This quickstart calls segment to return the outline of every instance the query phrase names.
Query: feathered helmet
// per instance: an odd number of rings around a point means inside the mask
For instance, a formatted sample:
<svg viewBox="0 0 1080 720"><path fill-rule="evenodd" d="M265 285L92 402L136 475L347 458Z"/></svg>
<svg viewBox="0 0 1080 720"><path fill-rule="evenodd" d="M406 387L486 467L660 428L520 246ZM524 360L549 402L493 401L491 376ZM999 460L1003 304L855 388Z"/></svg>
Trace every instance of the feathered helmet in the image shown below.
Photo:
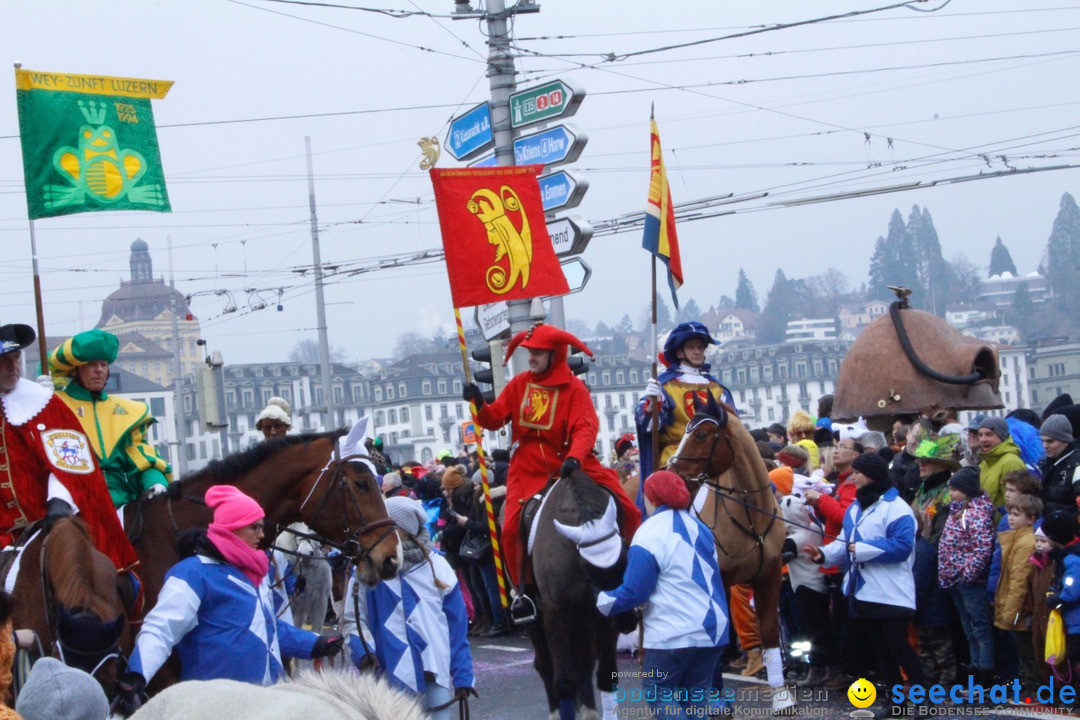
<svg viewBox="0 0 1080 720"><path fill-rule="evenodd" d="M696 338L703 340L708 345L719 343L712 337L704 324L697 321L679 323L669 334L665 342L662 356L665 362L670 365L678 364L680 360L677 356L678 350L690 340Z"/></svg>
<svg viewBox="0 0 1080 720"><path fill-rule="evenodd" d="M519 346L530 349L553 351L553 355L551 364L552 368L565 363L567 355L567 345L572 346L593 358L593 353L585 343L572 334L554 326L542 323L538 323L527 331L519 332L509 343L504 359L504 364L508 362L514 351Z"/></svg>

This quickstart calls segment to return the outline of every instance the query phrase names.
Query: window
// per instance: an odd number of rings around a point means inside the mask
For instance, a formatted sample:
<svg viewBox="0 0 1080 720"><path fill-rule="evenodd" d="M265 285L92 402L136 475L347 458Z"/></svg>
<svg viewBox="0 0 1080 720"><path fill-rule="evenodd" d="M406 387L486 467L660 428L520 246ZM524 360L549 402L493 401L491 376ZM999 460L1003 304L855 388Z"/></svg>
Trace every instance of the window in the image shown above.
<svg viewBox="0 0 1080 720"><path fill-rule="evenodd" d="M344 404L344 388L340 386L336 386L333 388L334 398L334 402L339 405Z"/></svg>
<svg viewBox="0 0 1080 720"><path fill-rule="evenodd" d="M433 421L433 409L431 405L424 405L424 416L427 421Z"/></svg>
<svg viewBox="0 0 1080 720"><path fill-rule="evenodd" d="M226 390L226 405L227 409L232 410L236 408L236 395L234 390Z"/></svg>
<svg viewBox="0 0 1080 720"><path fill-rule="evenodd" d="M639 376L637 370L631 370L630 373L630 382L636 385L639 381Z"/></svg>
<svg viewBox="0 0 1080 720"><path fill-rule="evenodd" d="M772 399L772 387L767 385L766 387L765 385L765 397L768 401Z"/></svg>
<svg viewBox="0 0 1080 720"><path fill-rule="evenodd" d="M206 459L207 455L207 449L205 441L200 441L199 446L199 455L200 459Z"/></svg>
<svg viewBox="0 0 1080 720"><path fill-rule="evenodd" d="M431 395L431 384L430 380L423 380L422 383L422 394L426 396Z"/></svg>
<svg viewBox="0 0 1080 720"><path fill-rule="evenodd" d="M261 389L261 402L264 406L268 404L269 400L272 395L272 389L268 388Z"/></svg>
<svg viewBox="0 0 1080 720"><path fill-rule="evenodd" d="M587 383L590 385L595 386L596 382L596 374L593 372L589 372L587 375Z"/></svg>
<svg viewBox="0 0 1080 720"><path fill-rule="evenodd" d="M162 372L161 371L161 365L160 361L155 361L154 366L154 371L158 373Z"/></svg>
<svg viewBox="0 0 1080 720"><path fill-rule="evenodd" d="M453 390L454 395L460 395L463 390L462 382L459 380L454 380L452 384Z"/></svg>
<svg viewBox="0 0 1080 720"><path fill-rule="evenodd" d="M738 368L736 372L737 382L738 384L742 385L746 384L747 376L745 368Z"/></svg>
<svg viewBox="0 0 1080 720"><path fill-rule="evenodd" d="M373 389L374 398L375 402L381 402L383 399L383 394L381 386L375 386Z"/></svg>
<svg viewBox="0 0 1080 720"><path fill-rule="evenodd" d="M395 389L392 384L388 384L386 388L386 397L389 401L395 399Z"/></svg>
<svg viewBox="0 0 1080 720"><path fill-rule="evenodd" d="M145 375L149 374L149 363L147 362L142 362L141 367L142 365L142 371L143 375Z"/></svg>
<svg viewBox="0 0 1080 720"><path fill-rule="evenodd" d="M621 394L619 396L619 407L622 409L626 409L627 405L626 399L625 395Z"/></svg>
<svg viewBox="0 0 1080 720"><path fill-rule="evenodd" d="M187 456L187 460L196 460L196 449L194 444L186 444Z"/></svg>
<svg viewBox="0 0 1080 720"><path fill-rule="evenodd" d="M362 401L362 390L360 385L353 385L351 388L352 398L352 402L358 404Z"/></svg>
<svg viewBox="0 0 1080 720"><path fill-rule="evenodd" d="M787 365L781 365L778 367L779 377L782 380L786 380L788 377L788 369Z"/></svg>
<svg viewBox="0 0 1080 720"><path fill-rule="evenodd" d="M384 411L378 409L375 414L375 422L376 426L382 426L384 423Z"/></svg>
<svg viewBox="0 0 1080 720"><path fill-rule="evenodd" d="M430 448L426 447L421 450L421 462L425 464L433 459L433 452Z"/></svg>
<svg viewBox="0 0 1080 720"><path fill-rule="evenodd" d="M388 416L388 424L397 424L397 413L396 409L390 409L387 414Z"/></svg>
<svg viewBox="0 0 1080 720"><path fill-rule="evenodd" d="M321 404L324 402L323 395L323 390L321 386L314 389L314 396L315 394L314 402L317 404Z"/></svg>
<svg viewBox="0 0 1080 720"><path fill-rule="evenodd" d="M398 385L398 394L400 398L405 398L407 395L407 384L401 381Z"/></svg>
<svg viewBox="0 0 1080 720"><path fill-rule="evenodd" d="M616 371L616 383L620 385L625 384L625 376L623 371Z"/></svg>
<svg viewBox="0 0 1080 720"><path fill-rule="evenodd" d="M409 421L409 407L403 407L400 411L400 418L403 423Z"/></svg>
<svg viewBox="0 0 1080 720"><path fill-rule="evenodd" d="M163 418L166 412L164 398L150 398L149 402L151 415L152 415L158 418Z"/></svg>
<svg viewBox="0 0 1080 720"><path fill-rule="evenodd" d="M186 394L183 398L184 408L185 412L189 413L193 411L193 407L192 396ZM188 459L193 459L192 457Z"/></svg>
<svg viewBox="0 0 1080 720"><path fill-rule="evenodd" d="M445 404L440 404L440 418L448 418L448 406Z"/></svg>
<svg viewBox="0 0 1080 720"><path fill-rule="evenodd" d="M456 417L458 420L462 420L464 418L462 406L459 404L455 406Z"/></svg>
<svg viewBox="0 0 1080 720"><path fill-rule="evenodd" d="M754 366L750 368L750 382L754 384L759 383L760 379L760 371L758 366Z"/></svg>
<svg viewBox="0 0 1080 720"><path fill-rule="evenodd" d="M1011 399L1009 391L1004 393L1005 397L1005 402L1007 406L1010 403Z"/></svg>
<svg viewBox="0 0 1080 720"><path fill-rule="evenodd" d="M771 405L767 411L767 416L769 421L771 422L775 421L775 414L774 409Z"/></svg>
<svg viewBox="0 0 1080 720"><path fill-rule="evenodd" d="M212 450L213 454L212 457L217 458L221 457L220 446L220 440L216 438L212 440Z"/></svg>
<svg viewBox="0 0 1080 720"><path fill-rule="evenodd" d="M799 378L804 378L807 376L806 367L806 363L796 363L795 367L796 377Z"/></svg>
<svg viewBox="0 0 1080 720"><path fill-rule="evenodd" d="M601 373L602 383L605 387L606 386L610 385L610 371L604 371Z"/></svg>
<svg viewBox="0 0 1080 720"><path fill-rule="evenodd" d="M773 378L773 369L771 365L765 365L762 369L762 375L765 382L771 382Z"/></svg>
<svg viewBox="0 0 1080 720"><path fill-rule="evenodd" d="M438 394L443 395L447 394L447 385L445 379L439 379L437 382Z"/></svg>

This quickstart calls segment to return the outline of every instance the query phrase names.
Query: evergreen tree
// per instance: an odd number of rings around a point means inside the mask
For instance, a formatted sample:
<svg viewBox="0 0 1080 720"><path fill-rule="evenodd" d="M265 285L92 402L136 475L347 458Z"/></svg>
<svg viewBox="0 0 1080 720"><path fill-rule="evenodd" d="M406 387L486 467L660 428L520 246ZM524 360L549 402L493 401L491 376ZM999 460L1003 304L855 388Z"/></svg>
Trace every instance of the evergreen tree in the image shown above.
<svg viewBox="0 0 1080 720"><path fill-rule="evenodd" d="M915 285L907 285L915 291L913 305L943 316L946 303L948 277L948 267L942 256L940 241L928 210L915 204L909 216L906 232L908 238L906 250L900 257L911 259L904 262L904 267L914 271Z"/></svg>
<svg viewBox="0 0 1080 720"><path fill-rule="evenodd" d="M1053 292L1055 305L1067 316L1073 316L1080 305L1080 211L1074 199L1069 193L1064 193L1061 199L1058 215L1055 219L1047 246L1047 277L1049 289Z"/></svg>
<svg viewBox="0 0 1080 720"><path fill-rule="evenodd" d="M658 294L656 299L657 303L656 307L657 327L658 332L664 332L673 325L671 312L662 296ZM645 307L642 319L642 331L649 331L652 324L652 310L651 305Z"/></svg>
<svg viewBox="0 0 1080 720"><path fill-rule="evenodd" d="M765 343L779 343L785 339L787 322L798 309L796 298L797 290L787 278L782 269L778 269L774 277L774 282L768 294L765 305L760 317L758 329L758 339Z"/></svg>
<svg viewBox="0 0 1080 720"><path fill-rule="evenodd" d="M995 244L992 250L989 269L989 276L1000 275L1005 272L1009 272L1015 277L1019 274L1008 249L1003 243L999 235L997 236Z"/></svg>
<svg viewBox="0 0 1080 720"><path fill-rule="evenodd" d="M1026 284L1019 284L1014 293L1007 317L1010 324L1014 325L1020 329L1021 335L1025 340L1035 315L1035 308L1030 293Z"/></svg>
<svg viewBox="0 0 1080 720"><path fill-rule="evenodd" d="M895 296L886 287L890 285L899 285L909 287L917 294L921 292L916 260L917 253L913 247L904 222L899 210L894 210L889 222L888 235L883 238L879 237L875 245L875 250L870 262L869 285L869 299L880 299L888 301Z"/></svg>
<svg viewBox="0 0 1080 720"><path fill-rule="evenodd" d="M609 336L613 334L613 329L608 326L607 324L602 321L597 323L594 331L594 335L598 337L605 337Z"/></svg>
<svg viewBox="0 0 1080 720"><path fill-rule="evenodd" d="M730 296L722 295L716 307L716 311L720 313L726 313L737 308L734 300Z"/></svg>
<svg viewBox="0 0 1080 720"><path fill-rule="evenodd" d="M741 267L738 274L738 282L735 297L735 309L749 310L755 314L760 313L758 298L756 291Z"/></svg>
<svg viewBox="0 0 1080 720"><path fill-rule="evenodd" d="M680 308L677 314L677 318L678 322L700 321L702 313L694 298L690 298Z"/></svg>
<svg viewBox="0 0 1080 720"><path fill-rule="evenodd" d="M620 320L615 329L618 333L629 333L633 332L633 324L629 314L625 314Z"/></svg>

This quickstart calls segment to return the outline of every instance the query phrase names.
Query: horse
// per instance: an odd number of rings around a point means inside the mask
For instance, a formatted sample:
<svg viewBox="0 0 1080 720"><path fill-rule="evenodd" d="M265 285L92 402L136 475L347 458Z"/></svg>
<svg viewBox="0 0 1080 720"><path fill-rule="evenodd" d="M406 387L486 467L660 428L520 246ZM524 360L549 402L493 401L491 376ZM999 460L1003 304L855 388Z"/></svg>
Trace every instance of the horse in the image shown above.
<svg viewBox="0 0 1080 720"><path fill-rule="evenodd" d="M367 464L348 458L333 460L334 443L347 431L339 431L284 436L260 443L244 451L210 463L207 467L170 484L165 492L124 507L124 524L140 561L139 573L145 588L147 607L151 607L164 583L165 573L180 559L173 541L185 529L206 527L214 516L202 497L211 485L231 484L257 501L266 512L267 537L263 541L268 547L289 524L302 521L357 565L359 579L370 586L395 576L401 561L394 521L389 518L373 472ZM155 676L151 689L160 690L178 679L175 658Z"/></svg>
<svg viewBox="0 0 1080 720"><path fill-rule="evenodd" d="M597 571L580 556L577 546L557 531L555 521L571 526L578 526L601 517L614 501L611 495L580 469L567 478L560 479L551 487L535 520L535 538L532 550L532 565L538 596L538 619L530 628L530 636L535 650L534 665L543 682L552 717L570 717L574 715L590 720L597 718L592 676L595 668L595 685L603 693L614 693L617 674L616 646L619 630L614 619L601 615L596 606L594 585L590 580ZM617 577L613 587L621 580L624 560L603 574Z"/></svg>
<svg viewBox="0 0 1080 720"><path fill-rule="evenodd" d="M736 584L746 584L753 588L755 609L771 693L773 710L778 713L794 706L794 698L785 685L780 650L779 599L782 580L782 549L786 531L769 478L755 442L733 410L710 395L706 404L695 404L695 412L674 455L669 459L668 467L682 477L696 500L694 506L699 518L712 530L718 552L719 567L726 587ZM707 488L703 501L697 492L703 487Z"/></svg>
<svg viewBox="0 0 1080 720"><path fill-rule="evenodd" d="M117 573L111 559L94 548L88 528L78 517L58 519L47 534L39 534L28 542L22 553L13 589L13 628L31 628L40 640L42 653L55 656L63 662L93 675L109 695L121 670L118 660L131 646L130 629L117 586Z"/></svg>
<svg viewBox="0 0 1080 720"><path fill-rule="evenodd" d="M293 593L289 602L294 626L303 627L309 623L314 631L319 632L324 624L332 594L332 575L328 557L320 542L311 538L294 536L286 533L277 541L277 547L283 551L291 567L290 571L293 576L305 579L303 588ZM307 527L298 523L289 527L307 533L311 533Z"/></svg>

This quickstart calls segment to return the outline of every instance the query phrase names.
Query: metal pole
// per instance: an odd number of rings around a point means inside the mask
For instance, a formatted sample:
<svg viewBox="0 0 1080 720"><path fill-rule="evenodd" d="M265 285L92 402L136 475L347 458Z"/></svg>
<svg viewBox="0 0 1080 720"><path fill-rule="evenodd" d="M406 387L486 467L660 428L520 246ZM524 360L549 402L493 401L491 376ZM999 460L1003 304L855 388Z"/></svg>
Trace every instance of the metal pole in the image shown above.
<svg viewBox="0 0 1080 720"><path fill-rule="evenodd" d="M174 416L175 442L171 443L176 449L176 461L180 477L187 475L186 430L186 420L184 416L182 397L182 371L180 359L180 342L178 324L171 235L167 235L167 251L170 279L170 306L172 345Z"/></svg>
<svg viewBox="0 0 1080 720"><path fill-rule="evenodd" d="M323 273L321 262L313 173L313 168L310 137L305 136L311 230L315 283L315 291L320 353L320 360L323 395L323 430L328 431L334 429L334 414L333 389L331 385L331 370L323 285Z"/></svg>
<svg viewBox="0 0 1080 720"><path fill-rule="evenodd" d="M35 301L39 356L41 373L46 375L49 371L43 311L43 304L37 252L34 222L31 217L29 224L32 258L33 285Z"/></svg>
<svg viewBox="0 0 1080 720"><path fill-rule="evenodd" d="M226 457L229 453L228 429L229 425L229 414L226 402L226 396L224 372L223 366L224 364L220 351L214 350L211 355L211 367L213 368L217 381L217 391L219 407L223 422L219 430L221 449L221 457Z"/></svg>

